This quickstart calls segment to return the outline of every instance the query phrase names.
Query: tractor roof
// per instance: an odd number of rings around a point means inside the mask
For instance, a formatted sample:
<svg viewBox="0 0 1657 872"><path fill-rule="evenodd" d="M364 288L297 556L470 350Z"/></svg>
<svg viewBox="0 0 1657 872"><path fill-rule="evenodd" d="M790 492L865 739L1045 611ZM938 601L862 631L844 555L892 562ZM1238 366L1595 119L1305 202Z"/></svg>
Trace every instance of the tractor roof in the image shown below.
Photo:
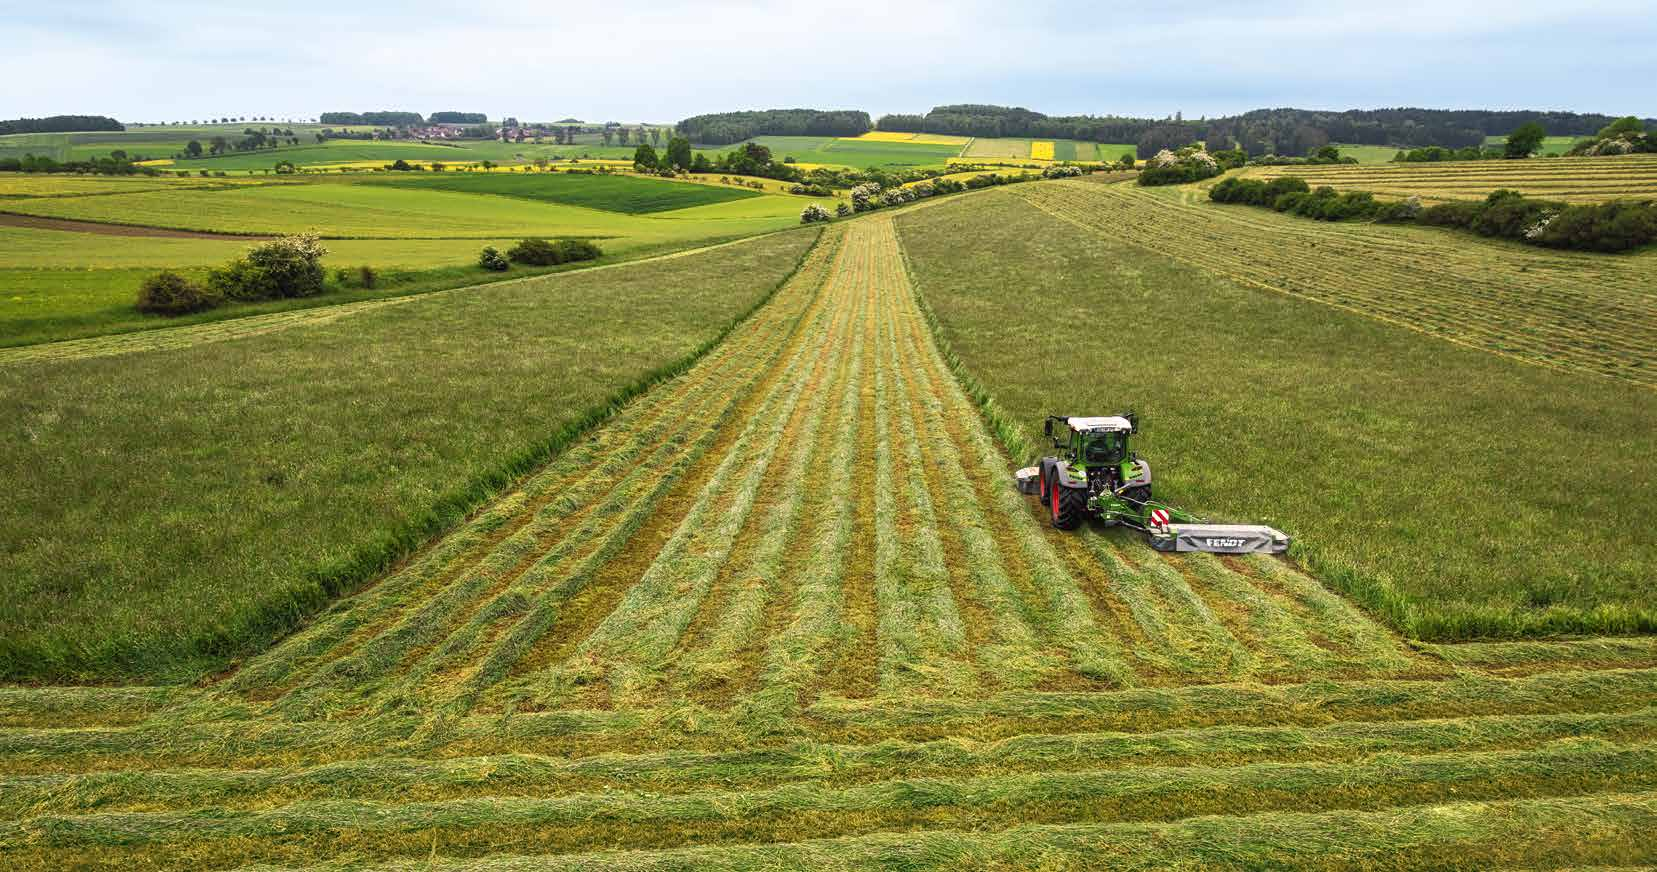
<svg viewBox="0 0 1657 872"><path fill-rule="evenodd" d="M1079 432L1098 431L1128 431L1132 429L1132 425L1126 417L1116 416L1101 416L1097 417L1071 417L1067 419L1068 425L1074 430Z"/></svg>

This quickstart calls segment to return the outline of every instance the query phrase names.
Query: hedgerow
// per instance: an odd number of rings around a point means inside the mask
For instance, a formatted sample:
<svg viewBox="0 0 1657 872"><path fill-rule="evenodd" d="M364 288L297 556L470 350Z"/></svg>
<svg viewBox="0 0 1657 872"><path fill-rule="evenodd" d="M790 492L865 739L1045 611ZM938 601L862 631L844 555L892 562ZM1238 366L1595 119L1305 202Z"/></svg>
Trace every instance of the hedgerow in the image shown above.
<svg viewBox="0 0 1657 872"><path fill-rule="evenodd" d="M1378 201L1370 191L1338 191L1326 185L1312 190L1303 179L1286 176L1269 181L1233 177L1221 181L1209 191L1213 202L1253 205L1326 221L1363 220L1393 223L1414 222L1429 226L1465 229L1483 235L1549 247L1602 252L1622 252L1657 241L1657 202L1628 200L1576 205L1525 197L1517 191L1502 189L1491 193L1483 201L1452 201L1423 209L1416 196L1400 201Z"/></svg>

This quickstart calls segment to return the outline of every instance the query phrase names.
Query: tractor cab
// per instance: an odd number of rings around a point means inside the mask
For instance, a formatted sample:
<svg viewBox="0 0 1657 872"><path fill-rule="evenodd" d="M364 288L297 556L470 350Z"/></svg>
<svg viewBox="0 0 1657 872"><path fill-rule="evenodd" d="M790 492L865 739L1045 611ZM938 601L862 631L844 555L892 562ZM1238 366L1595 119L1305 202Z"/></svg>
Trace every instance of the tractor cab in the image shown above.
<svg viewBox="0 0 1657 872"><path fill-rule="evenodd" d="M1124 415L1087 417L1050 416L1047 420L1045 430L1055 448L1065 452L1072 464L1083 467L1117 466L1132 458L1129 446L1129 435L1137 431L1136 415L1130 412Z"/></svg>

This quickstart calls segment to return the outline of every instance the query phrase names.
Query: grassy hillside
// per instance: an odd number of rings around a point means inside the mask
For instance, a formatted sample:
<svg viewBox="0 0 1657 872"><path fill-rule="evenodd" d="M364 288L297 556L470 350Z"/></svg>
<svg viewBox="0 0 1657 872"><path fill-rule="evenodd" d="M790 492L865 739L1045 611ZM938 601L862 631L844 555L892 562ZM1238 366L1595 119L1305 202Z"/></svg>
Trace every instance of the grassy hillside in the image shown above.
<svg viewBox="0 0 1657 872"><path fill-rule="evenodd" d="M1277 558L1162 554L1118 530L1058 531L1008 485L1008 461L928 326L894 224L948 214L968 239L1006 247L1008 230L1047 232L1062 259L1022 260L1020 279L1078 298L1081 247L1001 210L1022 203L1002 190L829 225L789 281L680 377L659 384L432 544L272 647L194 686L0 688L0 847L10 869L352 866L376 869L1143 869L1284 866L1312 869L1557 868L1651 864L1657 803L1657 638L1419 646L1407 643L1305 573ZM495 323L446 318L456 359L490 337ZM1117 280L1160 277L1156 264L1107 247ZM704 288L709 280L688 256L655 284ZM401 330L363 348L395 358ZM934 239L908 252L936 262ZM603 328L610 337L637 336L619 321ZM1187 300L1217 292L1198 282Z"/></svg>
<svg viewBox="0 0 1657 872"><path fill-rule="evenodd" d="M1383 166L1343 165L1250 168L1246 173L1263 179L1292 174L1305 178L1310 185L1329 185L1342 190L1368 190L1380 196L1399 198L1414 195L1430 202L1458 199L1481 199L1498 188L1514 189L1528 196L1574 202L1600 202L1616 198L1657 198L1657 156L1636 154L1622 156L1388 164Z"/></svg>
<svg viewBox="0 0 1657 872"><path fill-rule="evenodd" d="M1554 370L1447 343L1433 333L1592 370L1604 365L1636 379L1656 365L1645 337L1657 320L1639 279L1648 268L1624 259L1531 252L1431 231L1320 225L1269 213L1238 215L1180 201L1179 193L1066 181L917 211L899 223L920 288L935 309L946 337L1034 446L1043 415L1137 409L1147 421L1140 448L1156 467L1161 495L1228 520L1269 522L1296 535L1311 566L1412 636L1439 639L1573 632L1657 631L1657 602L1644 582L1657 555L1640 529L1655 507L1640 471L1657 460L1646 434L1657 428L1657 403L1648 386L1586 372ZM1524 290L1523 321L1479 283ZM1620 306L1620 315L1585 324L1582 312ZM1132 325L1102 340L1100 324ZM1389 309L1406 289L1424 296ZM1392 324L1362 316L1377 305ZM1040 264L1041 282L1028 281L1031 264ZM1263 249L1280 253L1267 262L1251 255Z"/></svg>
<svg viewBox="0 0 1657 872"><path fill-rule="evenodd" d="M429 190L439 190L479 194L491 194L633 214L643 214L693 207L763 196L755 191L683 183L642 177L539 173L525 176L486 174L454 174L442 173L367 177L373 183Z"/></svg>
<svg viewBox="0 0 1657 872"><path fill-rule="evenodd" d="M551 453L622 391L690 354L777 285L815 235L806 230L688 257L493 287L460 290L391 305L315 309L304 318L269 316L157 333L160 343L182 336L186 345L138 354L119 337L79 349L81 358L0 364L0 406L6 432L0 464L10 495L0 513L0 539L13 544L0 555L0 673L13 678L187 676L254 648L450 523L517 473Z"/></svg>

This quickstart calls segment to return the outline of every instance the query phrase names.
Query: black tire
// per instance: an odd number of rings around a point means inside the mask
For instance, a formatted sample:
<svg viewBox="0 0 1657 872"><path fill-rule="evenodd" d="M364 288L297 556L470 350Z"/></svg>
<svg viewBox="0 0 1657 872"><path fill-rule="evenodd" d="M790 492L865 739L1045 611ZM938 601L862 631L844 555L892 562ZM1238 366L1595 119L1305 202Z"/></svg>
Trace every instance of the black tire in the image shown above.
<svg viewBox="0 0 1657 872"><path fill-rule="evenodd" d="M1152 498L1151 487L1148 485L1126 488L1122 493L1123 497L1132 502L1138 504L1148 501Z"/></svg>
<svg viewBox="0 0 1657 872"><path fill-rule="evenodd" d="M1057 486L1054 497L1050 502L1053 508L1052 526L1062 530L1069 530L1077 528L1086 516L1087 492L1085 488Z"/></svg>

